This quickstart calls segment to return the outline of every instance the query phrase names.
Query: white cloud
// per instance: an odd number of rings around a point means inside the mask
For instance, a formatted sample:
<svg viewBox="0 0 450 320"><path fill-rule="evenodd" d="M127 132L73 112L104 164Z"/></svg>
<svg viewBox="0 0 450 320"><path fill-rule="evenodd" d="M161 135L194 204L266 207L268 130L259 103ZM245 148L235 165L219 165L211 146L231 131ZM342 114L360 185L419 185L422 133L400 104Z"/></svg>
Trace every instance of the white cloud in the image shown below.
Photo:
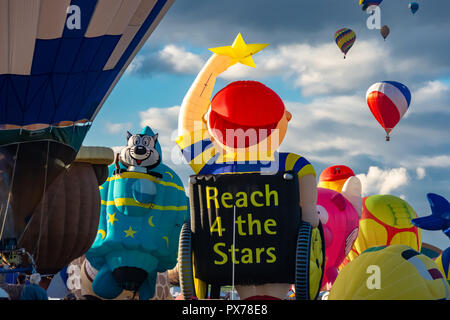
<svg viewBox="0 0 450 320"><path fill-rule="evenodd" d="M362 192L364 196L375 194L389 194L393 191L405 185L409 182L409 179L406 168L400 168L388 169L384 170L374 166L371 166L369 169L367 174L358 174L357 177L361 180L362 186Z"/></svg>
<svg viewBox="0 0 450 320"><path fill-rule="evenodd" d="M106 121L105 129L108 133L113 134L123 133L125 131L130 130L131 127L132 129L132 123L129 122L125 123L112 123L108 121L107 123Z"/></svg>
<svg viewBox="0 0 450 320"><path fill-rule="evenodd" d="M417 160L417 164L421 166L422 167L429 167L446 168L450 168L450 155L437 155L439 156L434 156L422 157Z"/></svg>
<svg viewBox="0 0 450 320"><path fill-rule="evenodd" d="M440 81L429 81L422 87L416 91L416 100L420 101L421 102L427 102L432 98L437 96L441 96L449 92L450 90L449 86L444 83Z"/></svg>
<svg viewBox="0 0 450 320"><path fill-rule="evenodd" d="M418 180L422 180L426 175L426 171L425 168L421 167L418 167L416 170L417 178Z"/></svg>
<svg viewBox="0 0 450 320"><path fill-rule="evenodd" d="M379 46L378 41L358 40L345 59L333 41L316 45L298 44L283 45L272 49L270 47L255 56L256 70L242 65L234 66L222 74L223 78L230 80L246 78L261 78L275 76L283 77L301 90L303 96L325 95L358 90L363 83L369 83L379 78L400 73L412 73L419 72L414 66L418 63L412 58L395 59L388 48Z"/></svg>
<svg viewBox="0 0 450 320"><path fill-rule="evenodd" d="M145 52L135 57L126 70L126 74L150 74L156 72L166 72L178 74L195 74L201 69L205 61L201 56L187 51L185 48L172 44L166 46L158 52Z"/></svg>
<svg viewBox="0 0 450 320"><path fill-rule="evenodd" d="M159 108L151 107L146 110L139 113L141 121L140 123L141 127L149 126L154 132L158 132L159 134L160 143L174 144L174 140L176 139L178 122L178 118L180 110L180 106L175 106L167 108Z"/></svg>
<svg viewBox="0 0 450 320"><path fill-rule="evenodd" d="M158 137L163 153L165 159L175 165L180 165L184 163L184 159L182 157L178 147L175 142L178 135L177 125L178 127L178 117L180 110L180 106L174 106L169 108L150 108L139 113L141 121L140 123L141 127L149 126L154 132L159 134Z"/></svg>
<svg viewBox="0 0 450 320"><path fill-rule="evenodd" d="M203 59L199 56L195 54L188 52L184 48L171 44L163 48L158 54L160 60L165 62L169 65L173 65L173 70L178 73L191 73L198 72L202 67L204 63Z"/></svg>
<svg viewBox="0 0 450 320"><path fill-rule="evenodd" d="M379 46L379 42L374 40L358 40L345 59L336 44L332 41L315 45L303 43L296 43L268 48L254 56L256 69L240 64L234 65L219 76L227 80L258 79L277 76L283 78L301 91L303 96L325 95L348 92L361 89L361 85L382 77L403 73L413 74L421 71L415 67L418 62L413 58L405 58L397 59L391 55L389 48ZM165 46L161 51L138 55L127 68L127 73L149 73L157 71L165 71L186 74L196 74L203 66L205 62L205 57L191 52L180 46L172 44Z"/></svg>

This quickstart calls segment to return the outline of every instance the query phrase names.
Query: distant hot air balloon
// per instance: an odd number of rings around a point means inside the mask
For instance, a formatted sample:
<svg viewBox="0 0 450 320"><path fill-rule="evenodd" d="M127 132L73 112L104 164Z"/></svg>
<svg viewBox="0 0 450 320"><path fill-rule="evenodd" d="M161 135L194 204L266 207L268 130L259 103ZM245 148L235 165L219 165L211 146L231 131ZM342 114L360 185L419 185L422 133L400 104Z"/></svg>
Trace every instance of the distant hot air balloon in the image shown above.
<svg viewBox="0 0 450 320"><path fill-rule="evenodd" d="M386 141L390 140L389 134L398 123L408 109L411 101L411 94L408 88L404 85L398 82L392 81L384 81L373 84L367 91L366 96L367 103L372 113L376 119L385 130L387 135L386 137Z"/></svg>
<svg viewBox="0 0 450 320"><path fill-rule="evenodd" d="M10 250L35 222L39 224L42 220L33 218L33 213L40 210L44 215L45 203L37 207L48 191L49 187L74 159L94 119L120 77L171 5L174 0L60 0L56 1L40 0L1 0L0 5L0 126L0 226L0 252L5 242Z"/></svg>
<svg viewBox="0 0 450 320"><path fill-rule="evenodd" d="M416 2L412 2L410 3L409 4L409 8L414 15L418 10L419 8L419 4Z"/></svg>
<svg viewBox="0 0 450 320"><path fill-rule="evenodd" d="M360 0L359 4L362 5L362 10L365 11L367 10L367 8L373 5L378 7L383 0Z"/></svg>
<svg viewBox="0 0 450 320"><path fill-rule="evenodd" d="M344 60L348 51L350 50L354 43L356 39L356 35L354 31L350 29L346 28L342 28L335 32L334 38L336 43L340 49L344 54Z"/></svg>
<svg viewBox="0 0 450 320"><path fill-rule="evenodd" d="M390 33L390 30L388 26L387 25L383 25L385 26L382 26L380 30L380 34L382 35L383 39L386 39Z"/></svg>

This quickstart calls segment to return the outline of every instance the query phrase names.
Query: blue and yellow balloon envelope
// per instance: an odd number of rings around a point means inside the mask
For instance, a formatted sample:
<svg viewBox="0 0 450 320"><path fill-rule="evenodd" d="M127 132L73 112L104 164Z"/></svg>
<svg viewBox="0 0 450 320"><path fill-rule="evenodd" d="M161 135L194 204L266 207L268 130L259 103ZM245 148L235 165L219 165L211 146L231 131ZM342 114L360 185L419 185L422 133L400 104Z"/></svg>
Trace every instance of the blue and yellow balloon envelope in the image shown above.
<svg viewBox="0 0 450 320"><path fill-rule="evenodd" d="M173 170L162 163L152 170L164 176L161 179L148 174L137 172L124 172L113 175L114 165L109 167L109 179L100 187L101 197L101 216L96 240L86 255L92 266L99 271L93 282L92 287L94 293L106 299L114 299L124 290L124 286L119 284L115 270L125 270L129 273L147 272L147 277L138 288L139 299L144 300L151 298L154 294L157 272L163 272L174 267L177 262L178 243L181 227L188 218L188 199L180 179Z"/></svg>

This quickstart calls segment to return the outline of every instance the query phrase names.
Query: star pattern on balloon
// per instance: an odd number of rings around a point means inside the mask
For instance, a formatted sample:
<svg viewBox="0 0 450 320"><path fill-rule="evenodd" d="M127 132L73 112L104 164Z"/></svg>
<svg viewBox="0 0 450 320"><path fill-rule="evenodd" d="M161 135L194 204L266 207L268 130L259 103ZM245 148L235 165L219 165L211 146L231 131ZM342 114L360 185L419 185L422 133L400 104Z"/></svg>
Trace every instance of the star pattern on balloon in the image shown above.
<svg viewBox="0 0 450 320"><path fill-rule="evenodd" d="M110 223L112 227L112 225L113 225L115 221L118 221L118 219L116 219L115 215L117 214L115 213L111 214L108 214L107 224L108 223Z"/></svg>
<svg viewBox="0 0 450 320"><path fill-rule="evenodd" d="M129 237L134 238L134 234L138 232L134 230L133 230L131 226L130 226L128 230L124 230L125 234L126 234L125 238Z"/></svg>
<svg viewBox="0 0 450 320"><path fill-rule="evenodd" d="M256 68L255 64L252 57L253 55L267 47L270 44L246 44L240 32L231 46L225 46L221 47L211 48L209 50L216 54L228 56L232 58L230 66L239 63L252 67Z"/></svg>

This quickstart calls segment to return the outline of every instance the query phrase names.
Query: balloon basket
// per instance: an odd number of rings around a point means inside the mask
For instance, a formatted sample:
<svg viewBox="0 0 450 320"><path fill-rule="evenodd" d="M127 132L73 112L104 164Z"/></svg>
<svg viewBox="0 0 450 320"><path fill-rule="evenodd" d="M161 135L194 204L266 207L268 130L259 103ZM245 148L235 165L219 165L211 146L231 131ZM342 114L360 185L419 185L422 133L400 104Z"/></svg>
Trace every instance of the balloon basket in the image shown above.
<svg viewBox="0 0 450 320"><path fill-rule="evenodd" d="M390 141L390 137L388 136L386 136L385 141Z"/></svg>

